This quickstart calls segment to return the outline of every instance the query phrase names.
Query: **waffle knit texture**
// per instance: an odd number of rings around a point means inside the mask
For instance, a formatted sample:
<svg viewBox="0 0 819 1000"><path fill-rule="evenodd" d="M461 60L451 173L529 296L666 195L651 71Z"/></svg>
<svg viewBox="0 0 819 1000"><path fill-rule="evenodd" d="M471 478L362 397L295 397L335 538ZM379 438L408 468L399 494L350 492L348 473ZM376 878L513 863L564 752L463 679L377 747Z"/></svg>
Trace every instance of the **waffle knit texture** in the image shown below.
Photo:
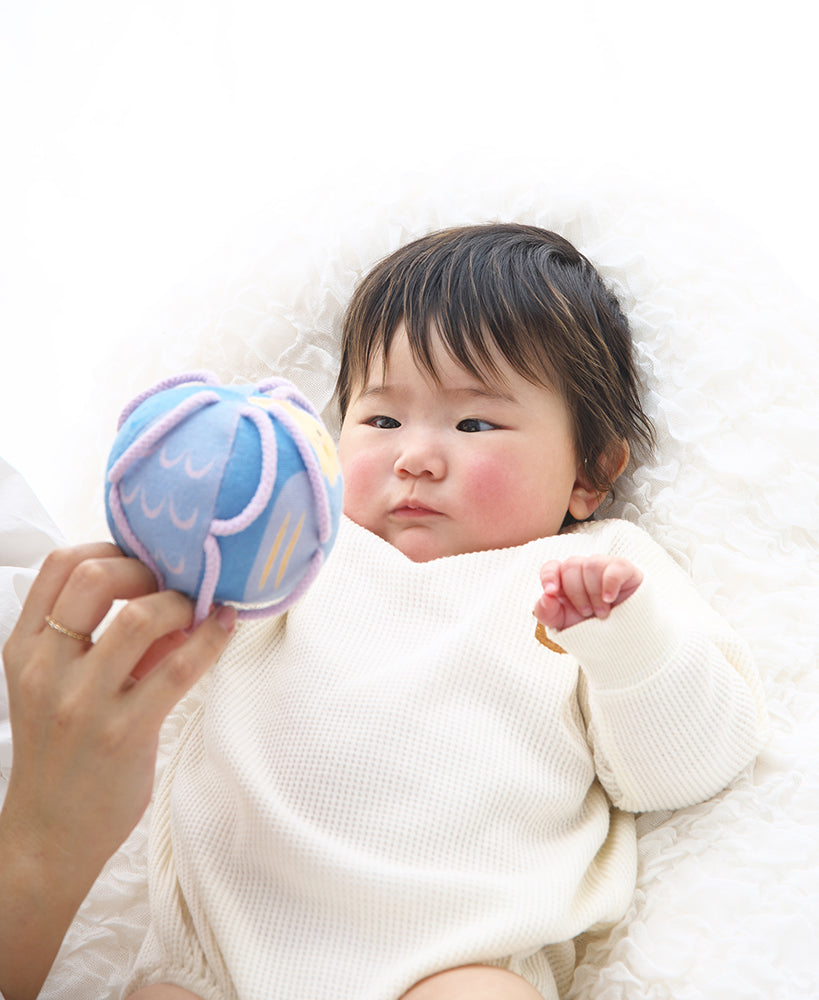
<svg viewBox="0 0 819 1000"><path fill-rule="evenodd" d="M683 572L642 530L610 519L516 547L413 563L383 541L343 517L335 552L307 595L281 618L242 626L215 671L207 703L187 724L155 801L150 869L152 922L129 989L151 982L173 982L211 1000L394 1000L417 981L437 971L469 963L495 963L524 975L548 1000L562 994L571 973L572 939L584 930L622 917L637 878L633 812L679 808L714 796L752 760L765 738L766 720L759 681L746 646L699 596ZM537 640L532 609L539 594L538 570L546 559L597 553L629 558L645 572L642 586L604 621L592 620L548 636L566 652L556 652Z"/></svg>

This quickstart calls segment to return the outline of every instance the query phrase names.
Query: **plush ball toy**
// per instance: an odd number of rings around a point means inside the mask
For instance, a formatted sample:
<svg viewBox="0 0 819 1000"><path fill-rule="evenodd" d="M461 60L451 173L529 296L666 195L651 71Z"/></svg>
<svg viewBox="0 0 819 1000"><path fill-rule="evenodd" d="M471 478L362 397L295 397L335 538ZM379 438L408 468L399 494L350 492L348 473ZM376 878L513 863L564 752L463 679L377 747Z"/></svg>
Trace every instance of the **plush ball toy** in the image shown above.
<svg viewBox="0 0 819 1000"><path fill-rule="evenodd" d="M197 372L166 380L136 398L123 412L107 466L106 515L115 541L126 553L142 560L154 573L161 589L177 589L196 600L195 623L204 620L214 603L234 605L242 619L282 613L306 590L331 550L336 535L341 508L342 480L335 448L317 413L288 380L273 378L254 385L222 386L211 373Z"/></svg>

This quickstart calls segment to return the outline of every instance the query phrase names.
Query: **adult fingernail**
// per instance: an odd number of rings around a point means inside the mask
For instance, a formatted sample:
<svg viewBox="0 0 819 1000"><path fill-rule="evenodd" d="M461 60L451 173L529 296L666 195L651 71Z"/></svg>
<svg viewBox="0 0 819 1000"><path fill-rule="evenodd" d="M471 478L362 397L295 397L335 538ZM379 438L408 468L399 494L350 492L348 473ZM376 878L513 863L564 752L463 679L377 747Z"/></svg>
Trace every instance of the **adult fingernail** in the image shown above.
<svg viewBox="0 0 819 1000"><path fill-rule="evenodd" d="M214 616L215 621L229 634L233 631L237 620L237 613L235 608L228 606L222 606L217 609Z"/></svg>

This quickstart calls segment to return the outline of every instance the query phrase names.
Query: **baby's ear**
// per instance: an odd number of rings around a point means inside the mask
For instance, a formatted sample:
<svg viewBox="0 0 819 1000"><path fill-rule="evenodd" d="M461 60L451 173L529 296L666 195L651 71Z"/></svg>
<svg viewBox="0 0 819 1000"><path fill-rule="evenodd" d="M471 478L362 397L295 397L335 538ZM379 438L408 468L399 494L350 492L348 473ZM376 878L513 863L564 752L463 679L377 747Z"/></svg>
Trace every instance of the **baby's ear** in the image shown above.
<svg viewBox="0 0 819 1000"><path fill-rule="evenodd" d="M585 461L578 462L577 476L569 502L569 514L577 521L586 520L593 514L606 497L607 492L596 489L589 478ZM628 465L630 450L627 441L623 439L610 448L603 461L603 466L612 486Z"/></svg>

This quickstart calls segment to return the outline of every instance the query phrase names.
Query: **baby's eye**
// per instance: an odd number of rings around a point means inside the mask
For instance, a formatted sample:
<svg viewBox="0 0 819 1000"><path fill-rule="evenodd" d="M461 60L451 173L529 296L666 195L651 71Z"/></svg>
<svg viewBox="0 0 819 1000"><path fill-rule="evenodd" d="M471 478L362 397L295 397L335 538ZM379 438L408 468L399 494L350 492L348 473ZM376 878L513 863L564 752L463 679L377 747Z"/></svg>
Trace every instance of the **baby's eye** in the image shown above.
<svg viewBox="0 0 819 1000"><path fill-rule="evenodd" d="M461 421L457 424L457 430L468 433L472 433L491 430L495 429L495 425L487 421L476 418L468 418Z"/></svg>
<svg viewBox="0 0 819 1000"><path fill-rule="evenodd" d="M394 429L400 426L400 422L388 416L379 415L369 419L366 423L378 429Z"/></svg>

